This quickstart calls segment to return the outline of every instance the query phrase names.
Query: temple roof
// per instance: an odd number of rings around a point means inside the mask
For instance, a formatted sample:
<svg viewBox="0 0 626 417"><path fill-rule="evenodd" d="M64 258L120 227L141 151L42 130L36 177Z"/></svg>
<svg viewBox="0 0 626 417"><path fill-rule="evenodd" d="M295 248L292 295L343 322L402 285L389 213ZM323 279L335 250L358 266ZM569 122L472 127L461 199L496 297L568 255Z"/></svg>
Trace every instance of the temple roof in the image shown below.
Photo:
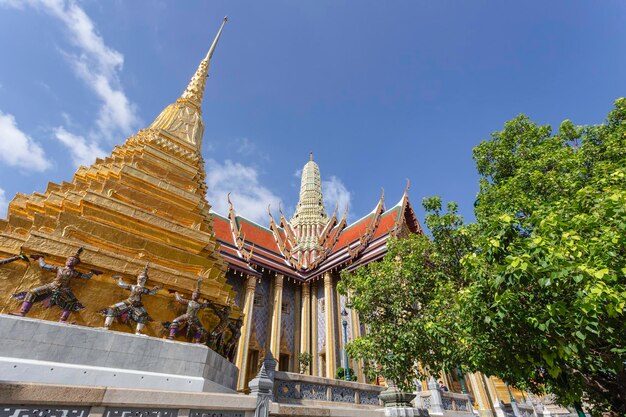
<svg viewBox="0 0 626 417"><path fill-rule="evenodd" d="M234 270L255 275L266 268L299 281L305 281L318 277L326 271L336 269L346 269L351 270L383 257L387 250L386 242L391 237L402 236L409 233L422 233L422 229L409 200L407 189L398 203L389 209L384 208L384 194L371 212L349 225L345 223L345 213L341 221L337 221L335 213L331 219L334 223L320 238L324 238L320 245L323 249L319 263L305 268L292 254L287 223L281 213L281 221L278 225L270 213L270 227L265 227L237 214L231 202L228 218L213 212L215 236L221 244L221 252Z"/></svg>

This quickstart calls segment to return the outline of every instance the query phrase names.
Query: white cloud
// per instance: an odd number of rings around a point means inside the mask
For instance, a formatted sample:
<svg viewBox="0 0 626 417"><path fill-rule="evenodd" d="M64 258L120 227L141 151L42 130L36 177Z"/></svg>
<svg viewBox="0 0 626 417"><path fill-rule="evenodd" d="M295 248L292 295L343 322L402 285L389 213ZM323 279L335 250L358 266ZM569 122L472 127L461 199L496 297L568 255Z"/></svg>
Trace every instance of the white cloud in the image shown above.
<svg viewBox="0 0 626 417"><path fill-rule="evenodd" d="M6 218L8 205L8 202L6 198L5 192L1 187L0 190L0 219L2 219Z"/></svg>
<svg viewBox="0 0 626 417"><path fill-rule="evenodd" d="M50 167L50 163L46 160L43 148L31 138L18 128L16 121L13 115L4 113L0 111L0 159L9 165L18 167L26 170L43 171Z"/></svg>
<svg viewBox="0 0 626 417"><path fill-rule="evenodd" d="M256 152L257 149L255 144L246 137L242 137L244 138L235 139L233 142L237 150L237 153L244 155L249 155Z"/></svg>
<svg viewBox="0 0 626 417"><path fill-rule="evenodd" d="M351 194L341 180L335 176L331 176L329 180L322 181L322 189L324 197L324 201L327 211L332 212L337 204L339 208L339 214L349 206L351 199Z"/></svg>
<svg viewBox="0 0 626 417"><path fill-rule="evenodd" d="M98 34L93 21L75 1L69 0L0 0L0 4L21 9L28 6L44 12L54 17L62 22L69 34L70 41L78 51L64 53L77 74L96 95L102 102L96 125L97 129L93 134L100 138L115 138L119 139L118 135L125 135L136 129L140 122L135 105L129 100L124 91L119 78L119 73L122 69L124 61L123 55L118 51L106 45L102 37Z"/></svg>
<svg viewBox="0 0 626 417"><path fill-rule="evenodd" d="M65 145L70 151L73 162L77 166L83 165L88 166L94 163L95 159L99 157L103 157L108 154L94 142L88 143L84 137L72 134L62 127L59 127L54 130L55 138Z"/></svg>
<svg viewBox="0 0 626 417"><path fill-rule="evenodd" d="M208 194L207 198L213 210L223 215L227 214L229 209L227 198L228 193L231 192L231 199L238 214L248 218L260 224L265 225L269 224L267 210L268 204L277 209L281 199L270 190L259 183L258 172L252 167L226 160L223 164L211 159L206 162Z"/></svg>

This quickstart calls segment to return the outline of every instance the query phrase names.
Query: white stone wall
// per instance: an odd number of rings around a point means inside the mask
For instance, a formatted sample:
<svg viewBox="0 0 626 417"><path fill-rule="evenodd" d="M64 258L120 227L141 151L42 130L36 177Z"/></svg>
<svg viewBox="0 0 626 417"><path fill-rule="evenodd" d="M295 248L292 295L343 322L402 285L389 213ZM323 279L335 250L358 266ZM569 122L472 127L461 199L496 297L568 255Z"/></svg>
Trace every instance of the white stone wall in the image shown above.
<svg viewBox="0 0 626 417"><path fill-rule="evenodd" d="M47 321L4 315L0 315L0 381L35 382L95 386L131 387L180 391L231 392L235 389L239 370L224 358L205 346L157 338Z"/></svg>

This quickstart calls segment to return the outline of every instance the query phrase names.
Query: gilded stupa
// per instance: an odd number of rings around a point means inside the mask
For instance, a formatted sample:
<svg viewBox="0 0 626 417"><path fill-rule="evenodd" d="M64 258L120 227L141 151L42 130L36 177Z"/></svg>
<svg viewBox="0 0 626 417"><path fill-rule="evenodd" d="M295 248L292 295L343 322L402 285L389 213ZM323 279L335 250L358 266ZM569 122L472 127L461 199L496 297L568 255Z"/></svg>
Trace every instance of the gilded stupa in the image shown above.
<svg viewBox="0 0 626 417"><path fill-rule="evenodd" d="M165 108L149 127L128 138L123 145L115 147L109 157L96 160L92 166L78 168L71 182L49 183L44 193L19 194L10 202L7 220L0 220L0 258L23 253L27 255L43 254L48 264L63 265L66 257L84 247L78 269L85 272L94 269L104 273L87 281L80 280L71 284L74 293L87 308L71 316L78 325L102 326L102 317L97 310L114 302L124 295L111 277L119 274L132 279L143 269L146 262L150 263L149 284L163 286L158 296L146 300L146 307L155 320L147 329L148 334L158 334L158 321L171 319L175 313L170 292L177 291L187 295L195 288L198 278L202 277L201 296L221 305L229 304L235 294L225 277L227 265L220 255L213 229L213 222L206 196L205 170L201 150L204 127L200 110L211 60L227 19L225 18L209 50L180 98ZM0 312L5 313L19 309L19 304L11 298L12 294L51 280L52 276L40 270L35 263L19 261L0 267L0 292L3 296ZM29 317L57 320L60 311L37 306L29 313Z"/></svg>

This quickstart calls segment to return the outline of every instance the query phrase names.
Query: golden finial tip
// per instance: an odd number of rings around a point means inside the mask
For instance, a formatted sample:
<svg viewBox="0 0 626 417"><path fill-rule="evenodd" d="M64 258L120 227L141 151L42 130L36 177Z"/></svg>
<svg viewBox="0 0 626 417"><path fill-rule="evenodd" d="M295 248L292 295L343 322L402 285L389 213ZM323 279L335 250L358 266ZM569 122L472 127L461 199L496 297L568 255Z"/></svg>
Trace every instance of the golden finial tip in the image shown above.
<svg viewBox="0 0 626 417"><path fill-rule="evenodd" d="M228 22L228 16L225 16L223 19L224 22Z"/></svg>
<svg viewBox="0 0 626 417"><path fill-rule="evenodd" d="M310 161L313 161L313 153L311 150L310 155Z"/></svg>

